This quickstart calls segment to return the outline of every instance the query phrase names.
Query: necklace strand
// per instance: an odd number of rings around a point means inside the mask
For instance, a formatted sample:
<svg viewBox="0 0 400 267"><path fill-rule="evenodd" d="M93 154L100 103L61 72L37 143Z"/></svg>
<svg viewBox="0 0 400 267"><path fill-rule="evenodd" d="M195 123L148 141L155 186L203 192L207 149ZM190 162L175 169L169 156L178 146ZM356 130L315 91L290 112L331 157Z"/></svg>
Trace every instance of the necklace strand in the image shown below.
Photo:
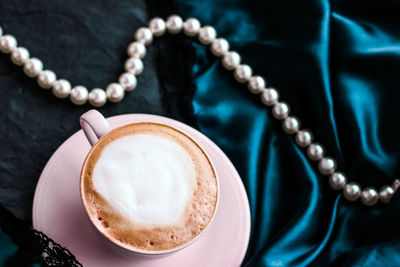
<svg viewBox="0 0 400 267"><path fill-rule="evenodd" d="M11 59L14 64L22 66L26 75L32 78L36 78L40 87L44 89L52 89L53 94L59 98L69 98L75 105L83 105L88 101L92 106L97 107L103 106L108 101L116 103L122 100L125 93L134 90L137 84L136 76L141 74L143 70L143 64L142 60L146 54L146 46L151 44L154 37L162 36L166 32L177 34L182 31L191 38L197 36L201 44L210 45L211 52L217 57L221 57L223 66L228 70L233 71L235 79L241 83L246 83L251 93L261 95L261 100L264 105L271 108L273 117L282 121L282 128L288 135L294 135L295 143L305 149L309 159L316 162L320 173L328 177L329 184L335 190L342 190L343 194L347 200L354 201L361 199L362 203L368 206L373 206L380 200L384 203L388 203L400 185L400 180L396 178L392 185L385 185L379 191L372 187L362 187L357 183L348 181L347 176L342 172L337 170L337 164L335 159L325 155L325 150L322 144L313 141L313 134L308 129L301 129L301 124L299 119L290 114L290 108L288 104L280 100L278 90L267 86L263 77L254 75L249 65L241 64L241 57L237 52L228 50L230 47L228 41L222 38L217 38L216 30L210 26L202 26L196 18L190 18L184 21L178 15L171 15L165 21L157 17L150 20L148 27L140 27L135 34L135 41L130 44L127 49L128 58L124 64L125 72L119 76L118 83L110 83L105 90L96 87L89 92L86 87L79 85L72 88L70 82L64 79L57 79L55 73L50 70L43 70L43 64L41 60L30 56L29 51L23 47L17 47L17 41L13 35L4 35L0 26L0 51L6 54L11 54Z"/></svg>

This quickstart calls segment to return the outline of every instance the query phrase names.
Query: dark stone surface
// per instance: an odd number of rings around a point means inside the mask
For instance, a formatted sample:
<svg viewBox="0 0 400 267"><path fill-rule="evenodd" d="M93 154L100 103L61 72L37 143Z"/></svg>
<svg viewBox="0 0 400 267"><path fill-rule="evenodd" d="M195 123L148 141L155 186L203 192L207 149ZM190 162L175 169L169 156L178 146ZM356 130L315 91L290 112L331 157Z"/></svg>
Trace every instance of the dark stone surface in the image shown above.
<svg viewBox="0 0 400 267"><path fill-rule="evenodd" d="M149 13L168 14L172 10L167 1L150 1L150 7L146 6L144 1L101 1L97 2L76 0L62 1L25 0L21 1L4 0L0 2L0 24L5 34L10 33L16 37L20 46L26 47L33 57L37 57L43 60L45 69L51 69L61 78L66 78L74 85L82 84L90 89L96 87L104 88L110 82L117 81L119 74L123 72L123 64L126 58L126 47L133 39L135 29L147 24ZM0 54L0 203L20 218L31 220L31 210L34 190L42 169L52 154L62 142L79 129L78 118L82 113L91 108L88 104L84 106L75 106L68 100L58 100L50 91L42 89L37 85L36 81L25 76L21 68L13 65L8 55ZM144 60L145 71L138 78L138 87L132 92L127 94L124 100L117 104L107 103L105 107L98 109L106 116L111 116L128 113L146 113L163 115L193 124L190 100L194 88L186 77L188 60L191 56L190 44L184 41L182 36L168 36L158 40L148 48L148 54Z"/></svg>

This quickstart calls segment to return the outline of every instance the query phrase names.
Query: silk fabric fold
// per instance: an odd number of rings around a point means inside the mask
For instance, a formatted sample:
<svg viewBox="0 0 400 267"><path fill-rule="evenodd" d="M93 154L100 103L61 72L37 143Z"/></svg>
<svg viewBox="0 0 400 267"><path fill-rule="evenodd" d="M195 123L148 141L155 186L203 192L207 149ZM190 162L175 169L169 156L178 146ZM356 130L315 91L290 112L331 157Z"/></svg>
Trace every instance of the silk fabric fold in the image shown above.
<svg viewBox="0 0 400 267"><path fill-rule="evenodd" d="M215 26L219 36L228 39L231 49L240 53L243 62L251 67L254 73L265 77L268 85L278 89L282 100L290 104L292 114L300 118L303 127L312 130L316 140L324 145L329 155L337 159L339 168L353 181L378 188L393 181L399 175L400 157L400 104L399 76L400 72L400 3L393 1L212 1L181 1L176 3L182 17L197 17L202 24ZM192 41L196 51L196 59L192 72L197 89L193 101L194 112L199 129L220 146L232 161L240 173L250 201L252 226L250 243L243 266L400 266L400 199L398 193L388 205L380 204L372 208L366 207L359 202L350 203L339 193L329 187L327 178L318 172L316 166L294 142L294 138L283 133L280 122L275 120L257 96L251 94L244 85L235 81L232 73L224 69L220 61L196 41Z"/></svg>

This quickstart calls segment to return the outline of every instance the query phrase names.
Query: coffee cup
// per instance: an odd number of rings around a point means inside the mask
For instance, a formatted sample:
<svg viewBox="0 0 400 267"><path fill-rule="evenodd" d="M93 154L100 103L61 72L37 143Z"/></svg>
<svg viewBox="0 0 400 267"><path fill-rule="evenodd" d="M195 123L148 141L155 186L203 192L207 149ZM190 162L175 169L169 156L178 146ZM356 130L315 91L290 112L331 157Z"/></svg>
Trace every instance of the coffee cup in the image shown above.
<svg viewBox="0 0 400 267"><path fill-rule="evenodd" d="M91 223L100 235L113 249L122 254L135 257L141 256L150 257L165 256L183 249L199 239L211 224L215 216L219 200L219 184L217 175L212 162L207 154L197 142L180 130L165 124L147 121L128 124L112 129L105 118L97 110L90 110L81 116L80 121L81 128L92 147L83 163L80 180L80 189L83 206Z"/></svg>

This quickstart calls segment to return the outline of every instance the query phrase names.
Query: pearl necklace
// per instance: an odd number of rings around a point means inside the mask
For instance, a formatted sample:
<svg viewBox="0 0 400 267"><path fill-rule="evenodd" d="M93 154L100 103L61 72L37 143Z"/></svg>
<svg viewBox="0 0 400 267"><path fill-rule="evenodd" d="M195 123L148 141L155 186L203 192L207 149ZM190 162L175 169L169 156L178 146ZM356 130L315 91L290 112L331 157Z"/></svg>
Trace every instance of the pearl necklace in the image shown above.
<svg viewBox="0 0 400 267"><path fill-rule="evenodd" d="M177 34L183 31L188 36L193 37L198 35L199 41L205 45L210 45L211 52L218 57L222 57L222 64L228 70L234 71L234 78L241 83L246 83L251 93L261 95L261 100L264 105L272 108L272 116L281 121L284 132L290 135L295 135L295 141L301 147L305 148L308 156L312 161L318 162L318 169L320 173L329 177L329 185L336 190L343 190L343 194L347 200L354 201L360 198L363 203L368 206L373 206L380 200L384 203L388 203L400 185L400 180L396 179L393 185L384 185L379 192L374 187L366 187L361 189L360 185L354 182L348 182L345 173L336 170L337 164L335 159L325 156L325 148L319 143L313 142L313 134L308 130L300 128L300 120L290 114L289 104L280 101L278 91L273 88L267 88L265 80L260 76L254 76L251 68L247 65L241 63L241 57L237 52L229 50L229 44L224 38L217 38L216 30L210 26L201 26L199 21L194 18L190 18L183 22L182 18L176 15L168 16L166 21L160 18L154 18L150 20L148 27L140 27L135 34L136 41L131 43L126 50L129 56L124 66L126 72L119 76L118 83L112 83L107 86L105 91L99 88L94 88L90 92L83 86L79 85L72 88L70 82L64 79L57 79L55 73L50 70L43 70L43 62L37 58L31 57L28 51L25 47L17 47L17 41L11 34L4 35L0 26L0 51L6 54L11 54L11 59L14 64L22 66L26 75L32 78L37 78L38 85L44 89L52 89L53 94L59 98L69 98L75 105L82 105L87 102L96 107L103 106L107 101L118 102L122 100L125 93L133 90L137 84L136 76L141 74L143 70L143 64L142 60L146 54L146 48L153 40L153 36L157 37L161 36L167 31L172 34Z"/></svg>

